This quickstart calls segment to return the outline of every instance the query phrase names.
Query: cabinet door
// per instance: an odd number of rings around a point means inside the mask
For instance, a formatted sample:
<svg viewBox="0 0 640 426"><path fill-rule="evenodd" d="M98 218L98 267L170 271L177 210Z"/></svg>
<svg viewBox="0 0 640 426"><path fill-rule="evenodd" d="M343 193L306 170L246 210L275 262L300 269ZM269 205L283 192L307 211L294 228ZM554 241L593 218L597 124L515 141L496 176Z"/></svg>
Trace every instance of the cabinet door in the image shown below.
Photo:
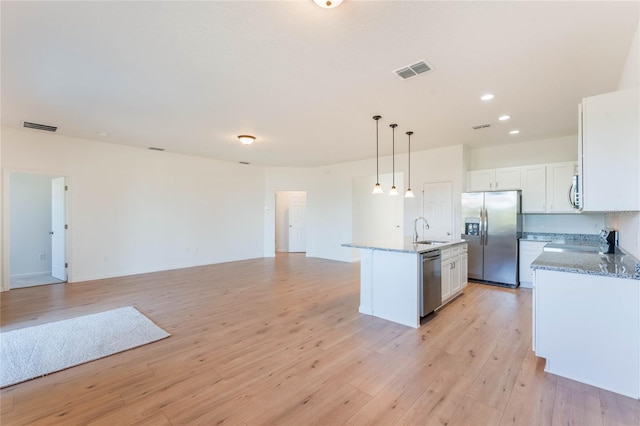
<svg viewBox="0 0 640 426"><path fill-rule="evenodd" d="M640 210L640 171L638 165L640 154L640 134L639 125L640 109L639 105L640 89L634 88L583 99L582 136L582 145L583 161L582 165L583 181L582 196L584 211ZM619 196L622 190L625 196Z"/></svg>
<svg viewBox="0 0 640 426"><path fill-rule="evenodd" d="M459 267L459 271L460 287L461 289L467 286L468 280L468 274L467 265L468 257L467 253L462 253L460 256Z"/></svg>
<svg viewBox="0 0 640 426"><path fill-rule="evenodd" d="M493 190L514 190L521 189L521 172L520 168L505 168L501 169L495 169L495 182Z"/></svg>
<svg viewBox="0 0 640 426"><path fill-rule="evenodd" d="M567 163L560 163L547 165L547 211L551 213L578 213L580 212L571 205L571 198L573 189L572 182L573 176L576 171L576 163L569 162Z"/></svg>
<svg viewBox="0 0 640 426"><path fill-rule="evenodd" d="M451 295L455 294L460 291L461 287L460 272L459 264L460 256L456 256L453 260L452 265L450 271L450 277Z"/></svg>
<svg viewBox="0 0 640 426"><path fill-rule="evenodd" d="M546 210L546 168L543 164L539 166L531 166L523 167L521 171L522 195L522 213L544 213Z"/></svg>
<svg viewBox="0 0 640 426"><path fill-rule="evenodd" d="M451 275L450 271L451 267L451 259L447 259L442 261L441 267L442 267L441 273L442 295L442 302L446 301L451 295Z"/></svg>
<svg viewBox="0 0 640 426"><path fill-rule="evenodd" d="M468 175L468 191L487 191L494 190L495 172L494 170L476 170L474 171L469 171L467 177Z"/></svg>

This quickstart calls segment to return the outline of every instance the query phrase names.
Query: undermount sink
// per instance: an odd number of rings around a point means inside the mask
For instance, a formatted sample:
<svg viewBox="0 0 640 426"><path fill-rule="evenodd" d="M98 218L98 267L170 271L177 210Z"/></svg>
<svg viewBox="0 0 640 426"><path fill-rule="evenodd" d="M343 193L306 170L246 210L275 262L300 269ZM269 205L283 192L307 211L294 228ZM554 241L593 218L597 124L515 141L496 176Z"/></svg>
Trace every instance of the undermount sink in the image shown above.
<svg viewBox="0 0 640 426"><path fill-rule="evenodd" d="M449 242L447 241L429 240L423 240L421 241L417 241L416 244L437 245L435 244L445 244Z"/></svg>

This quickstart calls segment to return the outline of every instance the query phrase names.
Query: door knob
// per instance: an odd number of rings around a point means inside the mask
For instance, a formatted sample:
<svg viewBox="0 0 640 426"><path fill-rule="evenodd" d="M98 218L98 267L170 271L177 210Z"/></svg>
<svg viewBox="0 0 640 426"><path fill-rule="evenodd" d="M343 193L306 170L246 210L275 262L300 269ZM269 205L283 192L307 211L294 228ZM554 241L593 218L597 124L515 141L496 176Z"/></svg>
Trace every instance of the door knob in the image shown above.
<svg viewBox="0 0 640 426"><path fill-rule="evenodd" d="M52 235L55 233L52 231L50 231L49 234Z"/></svg>

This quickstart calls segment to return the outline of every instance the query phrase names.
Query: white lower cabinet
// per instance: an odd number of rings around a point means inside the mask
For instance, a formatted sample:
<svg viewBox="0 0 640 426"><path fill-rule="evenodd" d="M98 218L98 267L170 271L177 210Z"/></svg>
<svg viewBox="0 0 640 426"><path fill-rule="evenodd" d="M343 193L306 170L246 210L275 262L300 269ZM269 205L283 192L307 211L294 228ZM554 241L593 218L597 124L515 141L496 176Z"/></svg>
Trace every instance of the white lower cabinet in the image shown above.
<svg viewBox="0 0 640 426"><path fill-rule="evenodd" d="M442 261L441 267L442 281L442 302L443 304L459 294L462 289L467 285L467 244L463 243L441 251Z"/></svg>
<svg viewBox="0 0 640 426"><path fill-rule="evenodd" d="M624 395L636 399L640 398L640 289L639 280L536 269L533 296L532 316L533 348L537 356L546 358L545 371L554 374Z"/></svg>
<svg viewBox="0 0 640 426"><path fill-rule="evenodd" d="M519 282L521 287L526 288L532 288L534 271L530 267L531 264L543 251L544 246L549 242L545 241L532 241L520 240L519 245Z"/></svg>

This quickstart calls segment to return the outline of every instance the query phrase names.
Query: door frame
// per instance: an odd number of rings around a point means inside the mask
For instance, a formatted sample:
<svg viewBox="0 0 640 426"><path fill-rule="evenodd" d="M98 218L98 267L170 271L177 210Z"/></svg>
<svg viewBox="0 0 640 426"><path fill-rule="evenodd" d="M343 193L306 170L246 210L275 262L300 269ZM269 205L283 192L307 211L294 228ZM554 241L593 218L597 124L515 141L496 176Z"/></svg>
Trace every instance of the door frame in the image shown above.
<svg viewBox="0 0 640 426"><path fill-rule="evenodd" d="M273 191L273 215L272 220L265 222L273 227L273 250L270 254L274 257L276 256L276 253L287 253L289 252L279 252L277 249L277 229L276 224L278 220L277 210L278 206L278 200L277 193L282 192L290 193L291 192L304 192L306 195L306 205L308 208L309 191L305 189L277 189ZM305 219L305 232L306 232L308 225ZM308 238L306 238L306 248L308 248ZM306 257L308 252L309 251L304 251ZM270 252L265 251L265 255ZM305 214L306 217L306 211Z"/></svg>
<svg viewBox="0 0 640 426"><path fill-rule="evenodd" d="M0 199L2 206L1 240L2 256L0 260L2 274L1 272L0 292L10 290L10 224L10 178L11 174L16 173L40 175L45 175L57 177L65 177L66 185L71 188L71 178L68 173L55 170L37 170L8 168L2 170L2 193ZM69 207L71 203L72 191L66 191L65 202L65 211L66 223L69 227L66 231L65 252L65 258L68 265L67 270L67 283L72 282L72 262L70 262L70 258L72 251L71 246L73 227L70 225L72 216Z"/></svg>

